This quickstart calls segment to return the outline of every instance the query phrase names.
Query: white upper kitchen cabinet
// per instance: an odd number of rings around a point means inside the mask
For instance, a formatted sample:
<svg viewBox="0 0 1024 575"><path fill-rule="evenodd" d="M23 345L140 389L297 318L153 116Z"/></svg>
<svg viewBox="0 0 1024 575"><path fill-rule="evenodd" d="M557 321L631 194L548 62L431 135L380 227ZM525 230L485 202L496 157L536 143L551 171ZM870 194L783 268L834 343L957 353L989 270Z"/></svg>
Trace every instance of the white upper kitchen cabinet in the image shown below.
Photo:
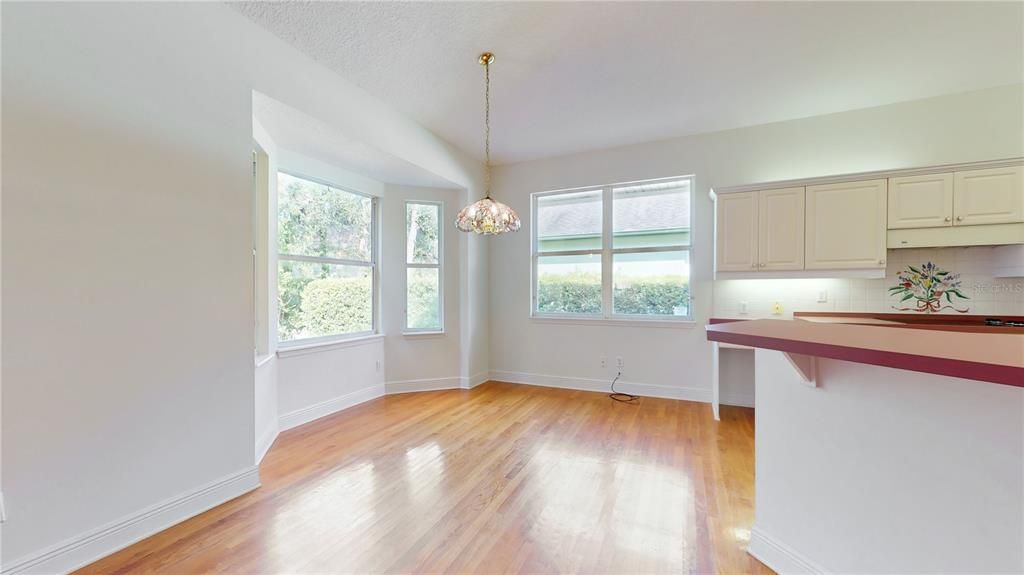
<svg viewBox="0 0 1024 575"><path fill-rule="evenodd" d="M887 179L869 180L807 186L805 196L805 249L805 269L857 269L884 268L887 242Z"/></svg>
<svg viewBox="0 0 1024 575"><path fill-rule="evenodd" d="M894 229L942 227L952 225L954 202L954 173L942 173L890 178L888 182L888 229Z"/></svg>
<svg viewBox="0 0 1024 575"><path fill-rule="evenodd" d="M804 270L804 187L789 188L760 191L758 201L759 205L758 238L758 269L768 271Z"/></svg>
<svg viewBox="0 0 1024 575"><path fill-rule="evenodd" d="M954 173L954 219L953 224L958 226L1013 223L1024 222L1024 169L1019 166L1004 167L980 170L960 171Z"/></svg>
<svg viewBox="0 0 1024 575"><path fill-rule="evenodd" d="M721 271L755 271L758 265L758 192L753 192L723 194L717 197L716 204L716 270Z"/></svg>

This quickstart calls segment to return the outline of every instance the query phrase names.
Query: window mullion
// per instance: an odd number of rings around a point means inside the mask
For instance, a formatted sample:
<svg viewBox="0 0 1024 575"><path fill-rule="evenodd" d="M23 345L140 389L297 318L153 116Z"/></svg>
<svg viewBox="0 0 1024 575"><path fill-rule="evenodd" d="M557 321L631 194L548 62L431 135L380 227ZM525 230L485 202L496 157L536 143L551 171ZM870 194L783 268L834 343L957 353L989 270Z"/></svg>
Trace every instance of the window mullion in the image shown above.
<svg viewBox="0 0 1024 575"><path fill-rule="evenodd" d="M308 256L292 254L287 254L279 253L278 258L282 260L308 262L315 263L325 263L335 265L375 267L375 258L368 261L326 257L318 256Z"/></svg>
<svg viewBox="0 0 1024 575"><path fill-rule="evenodd" d="M603 252L603 248L599 249L592 249L570 250L549 251L539 252L535 255L546 257L561 256L590 255L599 255Z"/></svg>
<svg viewBox="0 0 1024 575"><path fill-rule="evenodd" d="M612 187L604 187L602 191L602 267L602 309L604 318L610 318L613 313L612 286L613 277L612 272L612 264L613 260L612 253L613 207Z"/></svg>
<svg viewBox="0 0 1024 575"><path fill-rule="evenodd" d="M667 246L648 247L620 248L613 248L612 251L615 254L642 253L650 253L669 252L689 250L691 246L685 245L671 245Z"/></svg>

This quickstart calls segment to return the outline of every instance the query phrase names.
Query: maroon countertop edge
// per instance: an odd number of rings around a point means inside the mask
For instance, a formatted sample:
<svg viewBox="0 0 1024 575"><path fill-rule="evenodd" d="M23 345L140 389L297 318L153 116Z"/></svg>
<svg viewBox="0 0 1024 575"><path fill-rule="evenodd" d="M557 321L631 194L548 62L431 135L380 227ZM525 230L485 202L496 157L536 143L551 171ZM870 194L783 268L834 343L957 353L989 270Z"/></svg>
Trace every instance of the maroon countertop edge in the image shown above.
<svg viewBox="0 0 1024 575"><path fill-rule="evenodd" d="M793 353L934 374L1020 387L1024 387L1024 368L944 358L933 357L820 343L736 333L707 329L707 340ZM745 320L712 319L711 324L719 324Z"/></svg>

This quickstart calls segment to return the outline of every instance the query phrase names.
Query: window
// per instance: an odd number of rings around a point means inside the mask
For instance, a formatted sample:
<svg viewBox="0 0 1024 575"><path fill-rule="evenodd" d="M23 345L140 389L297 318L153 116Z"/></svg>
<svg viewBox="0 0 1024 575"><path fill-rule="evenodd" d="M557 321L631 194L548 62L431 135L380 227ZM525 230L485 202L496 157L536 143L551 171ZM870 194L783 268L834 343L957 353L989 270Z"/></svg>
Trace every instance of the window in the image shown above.
<svg viewBox="0 0 1024 575"><path fill-rule="evenodd" d="M687 319L691 317L689 289L691 178L676 178L569 191L533 194L533 311L534 316L653 319Z"/></svg>
<svg viewBox="0 0 1024 575"><path fill-rule="evenodd" d="M269 188L270 184L269 157L263 149L256 144L253 151L253 218L252 222L253 232L253 267L255 327L255 351L257 357L265 357L271 348L270 343L274 336L270 331L269 304L269 295L271 291L270 274L268 267L268 254L272 248L269 244L269 230L268 213L271 194L275 192Z"/></svg>
<svg viewBox="0 0 1024 575"><path fill-rule="evenodd" d="M406 202L406 308L405 331L410 332L443 332L443 310L441 258L441 205L436 203L420 202Z"/></svg>
<svg viewBox="0 0 1024 575"><path fill-rule="evenodd" d="M282 172L278 174L278 260L279 321L278 336L280 342L311 342L336 338L340 336L374 333L376 326L375 310L376 278L376 202L374 198Z"/></svg>

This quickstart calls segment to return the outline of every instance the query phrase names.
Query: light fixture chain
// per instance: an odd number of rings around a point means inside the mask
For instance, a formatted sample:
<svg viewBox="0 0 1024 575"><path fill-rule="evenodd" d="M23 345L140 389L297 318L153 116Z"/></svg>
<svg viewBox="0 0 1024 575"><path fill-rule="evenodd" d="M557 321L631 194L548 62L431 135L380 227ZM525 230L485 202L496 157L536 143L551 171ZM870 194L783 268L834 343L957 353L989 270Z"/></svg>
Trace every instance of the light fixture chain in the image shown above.
<svg viewBox="0 0 1024 575"><path fill-rule="evenodd" d="M490 85L489 62L485 62L484 66L485 72L485 197L490 197L491 164L490 163Z"/></svg>
<svg viewBox="0 0 1024 575"><path fill-rule="evenodd" d="M514 210L510 207L490 198L491 178L490 145L490 72L489 65L493 62L494 56L491 52L485 52L479 55L478 62L485 68L485 112L484 117L485 139L485 197L463 208L456 215L455 224L457 229L464 232L473 232L484 235L495 235L518 231L521 227L520 219Z"/></svg>

